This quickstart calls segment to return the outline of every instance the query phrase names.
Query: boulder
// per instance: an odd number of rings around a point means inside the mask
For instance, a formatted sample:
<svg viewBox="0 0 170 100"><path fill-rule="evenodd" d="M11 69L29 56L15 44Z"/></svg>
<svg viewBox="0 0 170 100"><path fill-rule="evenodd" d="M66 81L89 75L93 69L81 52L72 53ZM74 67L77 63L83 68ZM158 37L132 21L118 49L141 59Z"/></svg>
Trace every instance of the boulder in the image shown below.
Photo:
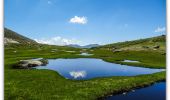
<svg viewBox="0 0 170 100"><path fill-rule="evenodd" d="M160 47L161 46L157 45L152 48L156 48L156 49Z"/></svg>
<svg viewBox="0 0 170 100"><path fill-rule="evenodd" d="M41 60L38 60L42 62L41 66L44 66L48 64L49 63L47 59L39 59Z"/></svg>
<svg viewBox="0 0 170 100"><path fill-rule="evenodd" d="M29 60L21 60L12 67L22 69L27 69L38 66L44 66L48 64L48 60L44 59L33 59Z"/></svg>

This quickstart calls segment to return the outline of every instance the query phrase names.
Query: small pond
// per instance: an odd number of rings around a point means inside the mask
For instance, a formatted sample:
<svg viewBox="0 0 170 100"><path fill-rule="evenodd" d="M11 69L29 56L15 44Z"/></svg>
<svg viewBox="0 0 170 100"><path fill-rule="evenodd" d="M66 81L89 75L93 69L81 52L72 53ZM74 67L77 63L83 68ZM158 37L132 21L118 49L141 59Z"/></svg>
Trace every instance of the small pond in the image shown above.
<svg viewBox="0 0 170 100"><path fill-rule="evenodd" d="M45 66L39 66L35 68L40 69L48 69L56 71L61 75L65 77L65 78L72 79L80 80L83 79L89 79L99 77L119 76L132 76L144 74L150 74L166 70L164 69L152 69L148 68L136 67L124 65L117 64L106 62L100 59L90 58L78 58L76 59L49 59L49 64L48 64Z"/></svg>
<svg viewBox="0 0 170 100"><path fill-rule="evenodd" d="M131 60L124 60L121 62L128 62L137 63L141 63L139 61Z"/></svg>
<svg viewBox="0 0 170 100"><path fill-rule="evenodd" d="M166 100L166 83L164 82L159 82L161 83L157 83L151 86L139 89L134 90L130 92L117 95L114 95L106 98L106 100Z"/></svg>
<svg viewBox="0 0 170 100"><path fill-rule="evenodd" d="M84 52L80 54L77 55L88 56L94 55L92 54L91 54Z"/></svg>

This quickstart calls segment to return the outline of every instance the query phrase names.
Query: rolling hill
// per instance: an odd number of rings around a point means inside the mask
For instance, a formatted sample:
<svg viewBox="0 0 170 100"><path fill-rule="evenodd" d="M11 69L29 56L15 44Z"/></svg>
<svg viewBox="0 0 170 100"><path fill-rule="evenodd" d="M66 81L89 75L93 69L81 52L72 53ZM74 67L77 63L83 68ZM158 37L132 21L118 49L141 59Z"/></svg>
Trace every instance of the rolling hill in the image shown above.
<svg viewBox="0 0 170 100"><path fill-rule="evenodd" d="M74 45L75 44L63 46L66 47L83 48L84 48L91 49L89 48L95 49L102 50L100 49L105 50L110 50L114 52L127 50L134 51L139 51L144 50L148 51L149 50L154 51L158 51L165 52L166 48L166 35L160 35L162 36L158 36L149 38L135 40L122 42L115 43L104 45L92 44L84 46ZM25 44L23 45L28 44L31 46L43 45L44 44L40 44L33 40L19 34L9 29L5 28L4 29L4 41L5 45L14 44ZM45 46L51 46L49 45L45 44L47 45Z"/></svg>
<svg viewBox="0 0 170 100"><path fill-rule="evenodd" d="M94 49L99 49L110 50L115 51L130 50L135 51L146 50L150 50L161 51L165 51L166 47L166 35L160 35L162 36L150 37L152 38L141 39L129 41L114 43L101 46L93 48Z"/></svg>

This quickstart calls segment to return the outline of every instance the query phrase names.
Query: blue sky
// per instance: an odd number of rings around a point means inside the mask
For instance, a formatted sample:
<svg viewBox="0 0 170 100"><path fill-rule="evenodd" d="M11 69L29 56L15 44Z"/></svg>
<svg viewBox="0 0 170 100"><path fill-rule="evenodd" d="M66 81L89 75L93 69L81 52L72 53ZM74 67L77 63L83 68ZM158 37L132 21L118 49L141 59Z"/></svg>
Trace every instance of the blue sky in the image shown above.
<svg viewBox="0 0 170 100"><path fill-rule="evenodd" d="M78 44L83 45L96 43L99 44L104 44L143 38L161 35L166 33L166 0L4 0L5 6L4 10L5 24L4 26L17 32L23 35L42 43L54 44L58 45L73 44Z"/></svg>

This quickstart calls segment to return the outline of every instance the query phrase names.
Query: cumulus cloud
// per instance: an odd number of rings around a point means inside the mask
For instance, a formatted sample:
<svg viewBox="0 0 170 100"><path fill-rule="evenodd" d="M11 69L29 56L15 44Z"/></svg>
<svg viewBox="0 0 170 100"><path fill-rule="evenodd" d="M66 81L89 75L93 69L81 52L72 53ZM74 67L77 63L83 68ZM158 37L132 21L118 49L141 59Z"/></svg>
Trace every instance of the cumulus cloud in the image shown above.
<svg viewBox="0 0 170 100"><path fill-rule="evenodd" d="M86 71L72 71L68 73L73 77L75 78L73 79L82 78L86 77L87 74Z"/></svg>
<svg viewBox="0 0 170 100"><path fill-rule="evenodd" d="M69 39L63 38L59 36L55 36L57 37L48 38L36 39L34 39L34 40L39 43L45 44L58 45L62 46L65 45L74 44L78 44L81 42L75 39Z"/></svg>
<svg viewBox="0 0 170 100"><path fill-rule="evenodd" d="M71 23L84 24L86 24L88 20L87 19L87 18L83 16L84 17L75 16L68 21Z"/></svg>
<svg viewBox="0 0 170 100"><path fill-rule="evenodd" d="M165 32L166 30L166 28L164 27L159 27L155 29L155 32Z"/></svg>

